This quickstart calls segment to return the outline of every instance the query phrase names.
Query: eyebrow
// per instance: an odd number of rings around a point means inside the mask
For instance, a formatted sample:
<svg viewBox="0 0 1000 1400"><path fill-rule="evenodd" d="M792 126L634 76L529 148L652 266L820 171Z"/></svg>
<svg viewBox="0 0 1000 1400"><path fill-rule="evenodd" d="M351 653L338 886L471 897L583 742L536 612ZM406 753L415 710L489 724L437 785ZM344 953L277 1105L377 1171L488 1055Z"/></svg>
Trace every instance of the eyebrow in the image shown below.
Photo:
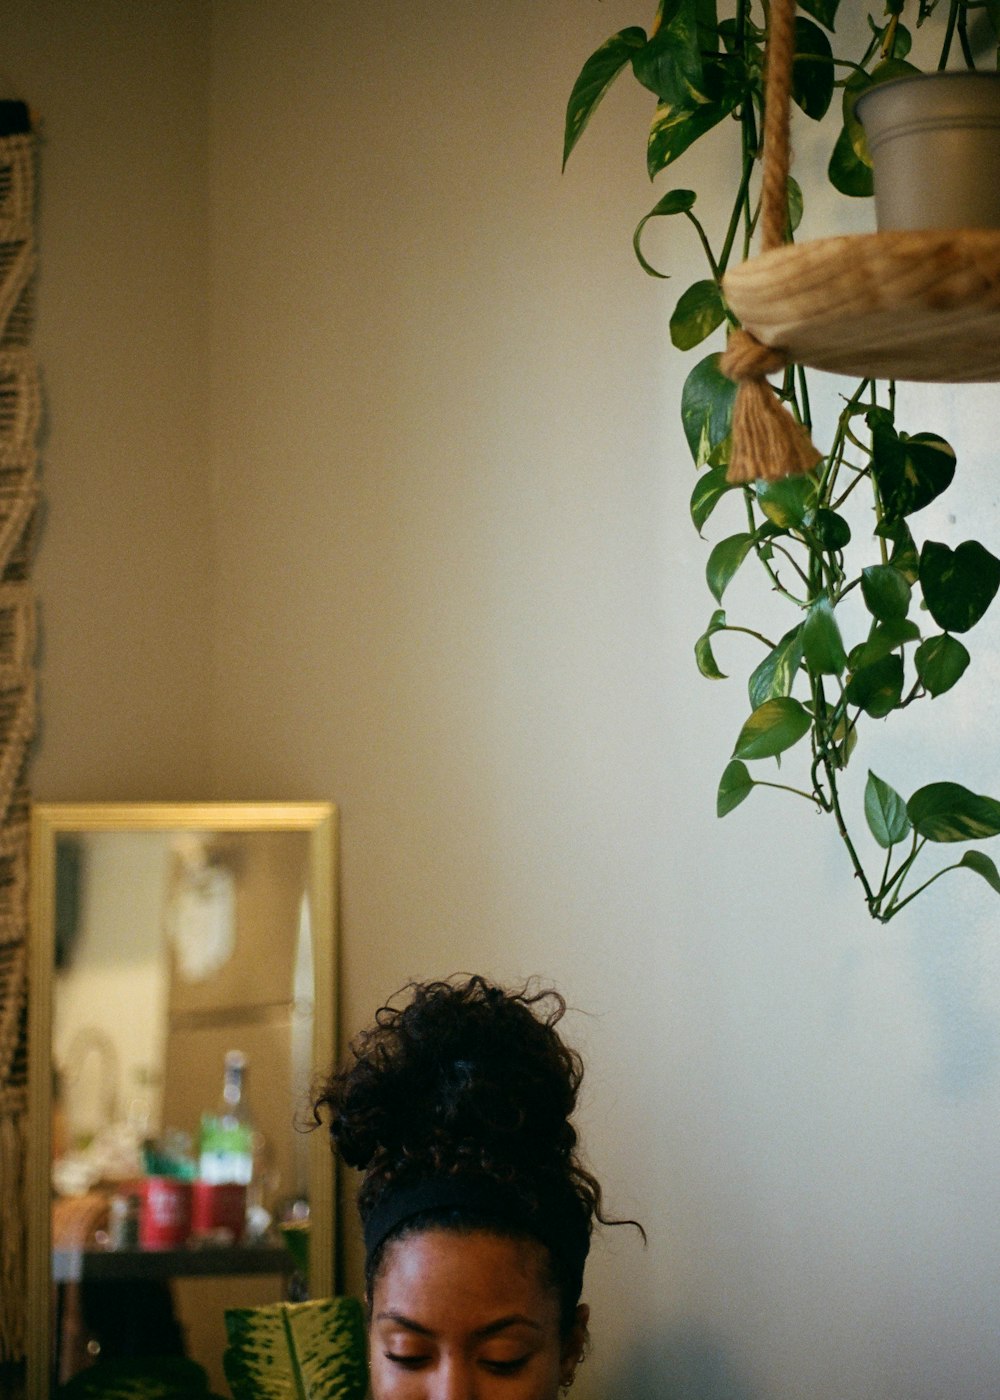
<svg viewBox="0 0 1000 1400"><path fill-rule="evenodd" d="M500 1318L474 1331L471 1335L477 1338L486 1339L514 1326L524 1326L540 1333L542 1329L540 1324L526 1315L514 1313ZM422 1336L432 1337L434 1333L431 1329L400 1313L386 1311L377 1314L376 1322L389 1321Z"/></svg>

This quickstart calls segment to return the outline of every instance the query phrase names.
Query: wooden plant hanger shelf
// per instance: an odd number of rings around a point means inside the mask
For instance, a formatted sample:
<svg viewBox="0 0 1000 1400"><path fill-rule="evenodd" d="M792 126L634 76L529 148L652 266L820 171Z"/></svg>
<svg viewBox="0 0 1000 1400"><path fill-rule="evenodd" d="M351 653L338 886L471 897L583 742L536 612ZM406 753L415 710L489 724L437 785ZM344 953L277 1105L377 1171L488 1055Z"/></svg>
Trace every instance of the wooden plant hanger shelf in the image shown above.
<svg viewBox="0 0 1000 1400"><path fill-rule="evenodd" d="M727 271L723 284L727 301L744 326L761 344L781 352L788 361L827 371L860 377L942 382L1000 381L1000 229L938 229L841 236L773 248Z"/></svg>

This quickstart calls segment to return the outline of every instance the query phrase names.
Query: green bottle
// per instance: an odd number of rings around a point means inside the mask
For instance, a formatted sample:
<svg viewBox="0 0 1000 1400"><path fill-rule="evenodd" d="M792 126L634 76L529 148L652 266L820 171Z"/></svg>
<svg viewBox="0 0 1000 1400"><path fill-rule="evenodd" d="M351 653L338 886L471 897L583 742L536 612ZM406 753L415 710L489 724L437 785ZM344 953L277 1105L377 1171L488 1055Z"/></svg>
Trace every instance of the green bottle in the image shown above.
<svg viewBox="0 0 1000 1400"><path fill-rule="evenodd" d="M246 1099L246 1059L242 1051L232 1050L225 1054L222 1102L217 1112L202 1114L200 1138L199 1173L201 1179L210 1184L234 1183L248 1185L252 1179L254 1133Z"/></svg>

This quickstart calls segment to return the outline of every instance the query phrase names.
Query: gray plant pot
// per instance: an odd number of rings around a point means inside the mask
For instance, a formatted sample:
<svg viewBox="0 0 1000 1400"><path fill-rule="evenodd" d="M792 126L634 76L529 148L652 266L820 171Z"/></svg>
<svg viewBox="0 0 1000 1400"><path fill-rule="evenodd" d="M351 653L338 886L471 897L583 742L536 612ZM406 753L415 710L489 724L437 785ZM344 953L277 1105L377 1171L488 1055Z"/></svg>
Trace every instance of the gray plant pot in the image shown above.
<svg viewBox="0 0 1000 1400"><path fill-rule="evenodd" d="M859 96L854 109L863 126L873 161L876 216L878 230L1000 227L1000 73L950 71L904 76L872 87Z"/></svg>

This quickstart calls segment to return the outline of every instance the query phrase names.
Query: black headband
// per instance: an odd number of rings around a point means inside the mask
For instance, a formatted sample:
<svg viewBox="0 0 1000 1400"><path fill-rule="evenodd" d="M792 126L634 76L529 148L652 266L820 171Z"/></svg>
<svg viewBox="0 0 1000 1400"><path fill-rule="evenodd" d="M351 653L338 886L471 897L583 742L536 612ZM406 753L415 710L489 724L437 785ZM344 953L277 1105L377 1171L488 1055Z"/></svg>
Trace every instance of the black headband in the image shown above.
<svg viewBox="0 0 1000 1400"><path fill-rule="evenodd" d="M565 1206L533 1210L512 1194L493 1183L450 1177L437 1177L388 1191L364 1222L364 1238L367 1267L387 1239L407 1222L429 1212L454 1210L468 1213L481 1220L538 1239L557 1257L570 1264L581 1285L584 1264L589 1248L589 1231L581 1224L578 1212L568 1212Z"/></svg>

